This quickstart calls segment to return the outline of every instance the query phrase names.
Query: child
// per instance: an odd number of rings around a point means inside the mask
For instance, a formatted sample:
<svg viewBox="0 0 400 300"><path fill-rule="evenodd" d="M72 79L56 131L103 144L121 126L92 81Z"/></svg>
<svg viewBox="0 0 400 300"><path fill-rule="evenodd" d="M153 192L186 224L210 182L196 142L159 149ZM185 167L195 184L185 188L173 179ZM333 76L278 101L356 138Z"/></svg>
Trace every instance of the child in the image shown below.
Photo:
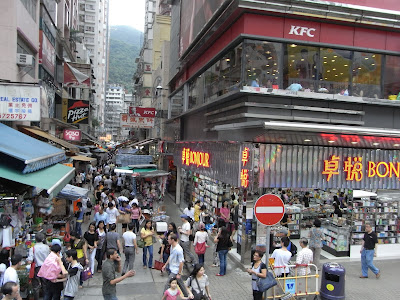
<svg viewBox="0 0 400 300"><path fill-rule="evenodd" d="M174 277L172 278L171 278L169 282L170 288L165 291L163 296L162 300L177 300L179 295L179 299L189 299L188 297L184 297L178 287L177 279Z"/></svg>

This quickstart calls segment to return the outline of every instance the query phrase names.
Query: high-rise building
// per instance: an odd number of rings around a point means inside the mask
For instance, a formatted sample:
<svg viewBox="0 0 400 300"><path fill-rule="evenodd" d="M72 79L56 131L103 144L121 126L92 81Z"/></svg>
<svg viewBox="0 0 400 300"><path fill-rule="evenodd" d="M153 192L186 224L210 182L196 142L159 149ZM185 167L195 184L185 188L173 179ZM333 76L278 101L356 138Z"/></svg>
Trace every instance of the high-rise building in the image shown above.
<svg viewBox="0 0 400 300"><path fill-rule="evenodd" d="M113 85L109 84L111 85L107 85L105 107L105 116L104 120L105 120L104 130L106 135L110 134L114 141L118 141L121 134L120 125L121 113L125 113L128 111L125 107L125 91L123 87L118 85Z"/></svg>
<svg viewBox="0 0 400 300"><path fill-rule="evenodd" d="M101 134L105 123L104 117L105 107L105 100L107 77L108 42L109 36L108 28L109 10L109 0L79 0L79 22L78 33L81 38L82 36L82 41L89 53L89 57L93 66L92 87L94 91L94 110L93 116L101 124L97 131L97 134Z"/></svg>

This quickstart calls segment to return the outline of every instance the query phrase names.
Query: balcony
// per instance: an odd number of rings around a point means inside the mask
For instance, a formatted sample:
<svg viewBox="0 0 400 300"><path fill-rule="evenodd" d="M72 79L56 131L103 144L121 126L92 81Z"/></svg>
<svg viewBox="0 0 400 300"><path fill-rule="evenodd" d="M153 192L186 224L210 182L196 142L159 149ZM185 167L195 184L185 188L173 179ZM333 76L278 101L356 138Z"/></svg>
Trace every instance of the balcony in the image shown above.
<svg viewBox="0 0 400 300"><path fill-rule="evenodd" d="M95 13L96 11L95 6L93 5L87 5L89 4L85 5L85 11L87 12L91 12Z"/></svg>
<svg viewBox="0 0 400 300"><path fill-rule="evenodd" d="M89 15L85 15L84 22L89 23L94 23L92 24L96 23L95 16Z"/></svg>

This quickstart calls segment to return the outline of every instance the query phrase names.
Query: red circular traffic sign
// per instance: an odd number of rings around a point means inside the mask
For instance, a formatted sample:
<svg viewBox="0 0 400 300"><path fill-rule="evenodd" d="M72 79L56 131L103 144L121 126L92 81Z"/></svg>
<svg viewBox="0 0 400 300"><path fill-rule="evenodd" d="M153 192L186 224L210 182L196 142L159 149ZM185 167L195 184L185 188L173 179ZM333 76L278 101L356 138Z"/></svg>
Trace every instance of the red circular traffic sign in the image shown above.
<svg viewBox="0 0 400 300"><path fill-rule="evenodd" d="M282 200L278 196L271 194L265 194L260 197L256 202L254 208L254 212L256 217L259 222L265 225L270 226L274 225L280 222L284 215L284 204Z"/></svg>

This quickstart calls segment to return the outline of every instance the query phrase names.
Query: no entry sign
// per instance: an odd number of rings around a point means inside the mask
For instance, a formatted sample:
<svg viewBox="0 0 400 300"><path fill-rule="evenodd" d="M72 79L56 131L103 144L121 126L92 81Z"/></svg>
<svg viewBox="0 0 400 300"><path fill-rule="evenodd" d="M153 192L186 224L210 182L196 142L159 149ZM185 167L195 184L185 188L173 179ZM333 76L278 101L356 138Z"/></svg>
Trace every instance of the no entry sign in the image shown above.
<svg viewBox="0 0 400 300"><path fill-rule="evenodd" d="M255 215L258 221L264 225L271 226L277 224L283 218L284 212L284 204L282 200L278 196L270 194L267 194L260 197L256 202L254 208Z"/></svg>

